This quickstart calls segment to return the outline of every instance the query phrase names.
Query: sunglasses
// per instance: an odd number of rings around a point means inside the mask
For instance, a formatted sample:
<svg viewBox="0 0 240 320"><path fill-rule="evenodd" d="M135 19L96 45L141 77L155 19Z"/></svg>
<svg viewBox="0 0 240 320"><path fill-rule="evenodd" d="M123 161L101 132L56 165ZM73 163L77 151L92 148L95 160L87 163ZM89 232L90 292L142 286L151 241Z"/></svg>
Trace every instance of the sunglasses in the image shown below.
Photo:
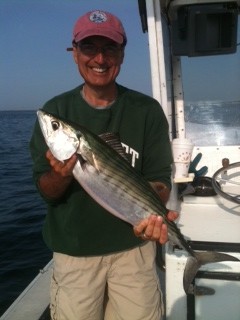
<svg viewBox="0 0 240 320"><path fill-rule="evenodd" d="M80 42L75 45L79 48L79 49L84 55L92 57L97 55L97 54L101 53L106 56L111 57L117 57L118 55L122 50L122 46L111 44L106 45L101 47L99 47L93 44L89 43L82 43Z"/></svg>

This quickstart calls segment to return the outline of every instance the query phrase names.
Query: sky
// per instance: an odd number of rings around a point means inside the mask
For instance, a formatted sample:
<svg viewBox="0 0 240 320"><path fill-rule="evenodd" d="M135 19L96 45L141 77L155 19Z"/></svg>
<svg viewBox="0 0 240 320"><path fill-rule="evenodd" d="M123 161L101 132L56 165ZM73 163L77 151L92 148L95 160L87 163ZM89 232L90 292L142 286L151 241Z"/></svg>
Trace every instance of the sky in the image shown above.
<svg viewBox="0 0 240 320"><path fill-rule="evenodd" d="M73 26L79 16L93 9L101 9L109 11L117 15L122 21L128 37L128 42L125 53L125 57L120 74L117 81L123 85L142 92L151 95L151 82L148 43L148 35L142 32L137 0L0 0L0 110L34 110L40 108L48 100L54 96L78 86L82 81L72 57L71 52L67 52L66 48L71 46ZM196 58L184 58L182 63L185 88L184 93L187 100L217 99L240 100L240 50L239 45L237 54L229 56ZM237 40L240 42L240 31ZM212 85L209 87L209 79Z"/></svg>

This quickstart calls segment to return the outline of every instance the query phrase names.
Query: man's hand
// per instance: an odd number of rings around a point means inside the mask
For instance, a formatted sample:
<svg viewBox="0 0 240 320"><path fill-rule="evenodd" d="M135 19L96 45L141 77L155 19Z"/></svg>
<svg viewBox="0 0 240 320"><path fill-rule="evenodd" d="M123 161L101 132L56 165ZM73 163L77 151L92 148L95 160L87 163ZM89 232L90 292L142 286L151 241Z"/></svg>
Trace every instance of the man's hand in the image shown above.
<svg viewBox="0 0 240 320"><path fill-rule="evenodd" d="M70 158L62 162L56 159L52 154L49 149L46 153L46 157L48 160L52 169L41 176L39 180L39 186L43 194L44 194L49 198L56 199L62 196L65 192L69 186L72 181L73 177L72 172L77 160L76 153Z"/></svg>
<svg viewBox="0 0 240 320"><path fill-rule="evenodd" d="M151 215L150 217L143 220L136 226L133 228L134 232L137 237L141 237L145 240L157 241L161 244L165 244L168 240L168 230L167 225L163 222L163 218L161 216ZM174 211L169 211L167 215L167 217L169 221L173 221L177 219L178 217L178 213Z"/></svg>
<svg viewBox="0 0 240 320"><path fill-rule="evenodd" d="M63 162L56 159L53 155L49 149L46 153L46 158L48 159L51 166L54 172L60 175L60 176L65 177L72 176L72 172L76 162L77 158L77 157L75 154L70 158L66 160Z"/></svg>

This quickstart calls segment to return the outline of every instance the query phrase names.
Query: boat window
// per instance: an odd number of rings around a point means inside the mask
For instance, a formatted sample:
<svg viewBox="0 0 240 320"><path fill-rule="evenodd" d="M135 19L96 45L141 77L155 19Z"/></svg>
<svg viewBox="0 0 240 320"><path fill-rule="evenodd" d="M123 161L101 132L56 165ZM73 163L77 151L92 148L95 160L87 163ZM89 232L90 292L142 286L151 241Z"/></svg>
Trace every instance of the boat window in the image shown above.
<svg viewBox="0 0 240 320"><path fill-rule="evenodd" d="M200 57L183 57L181 62L182 68L182 73L185 107L186 136L192 140L195 145L202 146L207 146L240 145L240 18L238 18L238 44L236 53L227 55L210 56Z"/></svg>

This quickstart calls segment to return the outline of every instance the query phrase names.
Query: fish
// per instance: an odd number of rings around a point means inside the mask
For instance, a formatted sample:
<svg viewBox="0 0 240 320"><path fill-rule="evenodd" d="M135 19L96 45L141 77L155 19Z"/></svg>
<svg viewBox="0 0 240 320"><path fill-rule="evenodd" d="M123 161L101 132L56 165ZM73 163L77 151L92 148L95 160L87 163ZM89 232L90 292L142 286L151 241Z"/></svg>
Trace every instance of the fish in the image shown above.
<svg viewBox="0 0 240 320"><path fill-rule="evenodd" d="M128 159L121 144L119 137L112 133L106 133L98 136L90 131L85 127L71 122L58 116L39 108L37 115L41 130L47 145L56 159L63 161L70 158L73 154L77 154L78 158L72 174L82 187L93 199L110 213L134 226L152 214L160 215L168 228L168 237L170 242L185 250L188 254L187 260L183 276L183 287L186 294L195 294L195 289L192 283L199 268L203 265L210 263L224 261L240 261L236 257L228 254L211 251L200 252L193 250L190 244L185 239L179 228L175 222L168 220L167 215L169 211L163 203L158 195L151 185L138 171L133 168Z"/></svg>

